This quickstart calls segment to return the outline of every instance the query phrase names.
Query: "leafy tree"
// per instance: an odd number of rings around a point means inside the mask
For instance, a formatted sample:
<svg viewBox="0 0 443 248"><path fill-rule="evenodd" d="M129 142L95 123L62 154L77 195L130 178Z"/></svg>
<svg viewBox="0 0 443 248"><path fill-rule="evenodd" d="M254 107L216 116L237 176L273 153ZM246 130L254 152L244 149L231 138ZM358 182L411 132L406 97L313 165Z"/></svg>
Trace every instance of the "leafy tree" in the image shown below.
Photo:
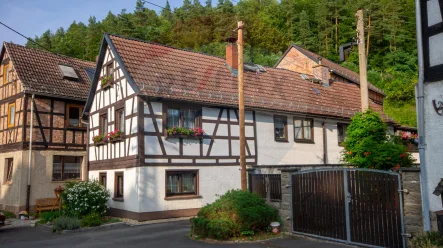
<svg viewBox="0 0 443 248"><path fill-rule="evenodd" d="M386 170L402 167L409 167L412 165L413 161L412 155L407 150L399 138L388 134L387 126L380 117L379 113L369 110L363 113L358 113L352 118L352 122L347 129L347 137L343 144L345 148L342 153L342 158L343 162L362 168L368 168Z"/></svg>

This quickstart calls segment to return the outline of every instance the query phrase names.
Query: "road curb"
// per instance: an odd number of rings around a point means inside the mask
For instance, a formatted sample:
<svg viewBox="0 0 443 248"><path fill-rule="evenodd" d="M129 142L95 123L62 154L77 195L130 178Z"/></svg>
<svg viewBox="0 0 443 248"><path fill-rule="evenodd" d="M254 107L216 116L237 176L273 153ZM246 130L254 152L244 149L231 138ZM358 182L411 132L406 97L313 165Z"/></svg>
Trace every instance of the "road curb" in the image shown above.
<svg viewBox="0 0 443 248"><path fill-rule="evenodd" d="M101 229L108 228L110 228L122 226L127 226L127 224L123 222L119 222L117 223L111 223L102 225L95 227L87 227L71 230L63 230L56 233L61 234L67 234L80 232L84 232ZM49 227L48 225L47 227ZM52 227L51 228L52 230Z"/></svg>

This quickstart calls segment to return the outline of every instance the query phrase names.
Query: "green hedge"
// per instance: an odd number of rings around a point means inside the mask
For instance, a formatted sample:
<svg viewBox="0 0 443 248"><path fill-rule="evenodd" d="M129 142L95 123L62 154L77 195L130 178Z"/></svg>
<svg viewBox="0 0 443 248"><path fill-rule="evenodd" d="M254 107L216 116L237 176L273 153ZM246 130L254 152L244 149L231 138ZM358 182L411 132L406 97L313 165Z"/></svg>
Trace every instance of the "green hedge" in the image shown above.
<svg viewBox="0 0 443 248"><path fill-rule="evenodd" d="M247 191L233 190L228 192L213 203L204 207L198 212L197 217L191 218L192 233L201 237L208 237L223 240L238 236L243 232L247 231L260 232L268 230L271 222L276 221L281 222L276 209L266 204L265 200L258 195Z"/></svg>

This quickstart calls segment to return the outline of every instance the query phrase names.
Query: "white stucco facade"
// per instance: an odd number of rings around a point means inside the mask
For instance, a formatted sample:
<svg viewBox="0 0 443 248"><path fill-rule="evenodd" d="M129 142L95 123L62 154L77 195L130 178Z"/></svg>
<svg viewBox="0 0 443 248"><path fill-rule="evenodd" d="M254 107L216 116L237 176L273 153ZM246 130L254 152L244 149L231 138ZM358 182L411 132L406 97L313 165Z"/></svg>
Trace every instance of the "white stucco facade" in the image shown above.
<svg viewBox="0 0 443 248"><path fill-rule="evenodd" d="M430 211L437 211L442 210L441 198L432 194L432 193L437 185L443 177L443 152L441 151L443 139L443 115L439 115L435 110L432 101L443 101L443 82L439 82L429 83L425 83L424 98L424 104L425 108L424 115L425 122L424 126L425 130L425 156L427 176L427 186L429 195Z"/></svg>

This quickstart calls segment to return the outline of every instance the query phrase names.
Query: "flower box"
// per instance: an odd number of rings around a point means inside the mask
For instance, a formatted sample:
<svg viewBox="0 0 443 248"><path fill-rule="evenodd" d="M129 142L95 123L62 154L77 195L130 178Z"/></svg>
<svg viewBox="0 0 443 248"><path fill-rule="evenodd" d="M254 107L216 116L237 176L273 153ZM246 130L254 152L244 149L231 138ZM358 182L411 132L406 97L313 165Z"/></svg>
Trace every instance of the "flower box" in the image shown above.
<svg viewBox="0 0 443 248"><path fill-rule="evenodd" d="M197 135L190 135L174 134L168 134L167 137L167 139L170 138L188 139L203 139L203 135L195 136Z"/></svg>
<svg viewBox="0 0 443 248"><path fill-rule="evenodd" d="M107 136L112 143L118 142L123 140L123 136L122 132L117 129L116 130L109 132Z"/></svg>
<svg viewBox="0 0 443 248"><path fill-rule="evenodd" d="M108 142L108 136L103 134L95 136L92 139L94 143L94 145L98 146L103 145Z"/></svg>
<svg viewBox="0 0 443 248"><path fill-rule="evenodd" d="M104 89L108 88L112 86L114 79L113 81L113 76L111 75L109 76L105 76L101 78L101 88Z"/></svg>
<svg viewBox="0 0 443 248"><path fill-rule="evenodd" d="M167 128L167 138L171 138L190 139L202 139L204 135L204 131L200 127L188 129L189 128L179 127L171 127Z"/></svg>
<svg viewBox="0 0 443 248"><path fill-rule="evenodd" d="M123 137L120 137L116 138L111 138L110 141L111 143L115 143L123 141L125 139Z"/></svg>

